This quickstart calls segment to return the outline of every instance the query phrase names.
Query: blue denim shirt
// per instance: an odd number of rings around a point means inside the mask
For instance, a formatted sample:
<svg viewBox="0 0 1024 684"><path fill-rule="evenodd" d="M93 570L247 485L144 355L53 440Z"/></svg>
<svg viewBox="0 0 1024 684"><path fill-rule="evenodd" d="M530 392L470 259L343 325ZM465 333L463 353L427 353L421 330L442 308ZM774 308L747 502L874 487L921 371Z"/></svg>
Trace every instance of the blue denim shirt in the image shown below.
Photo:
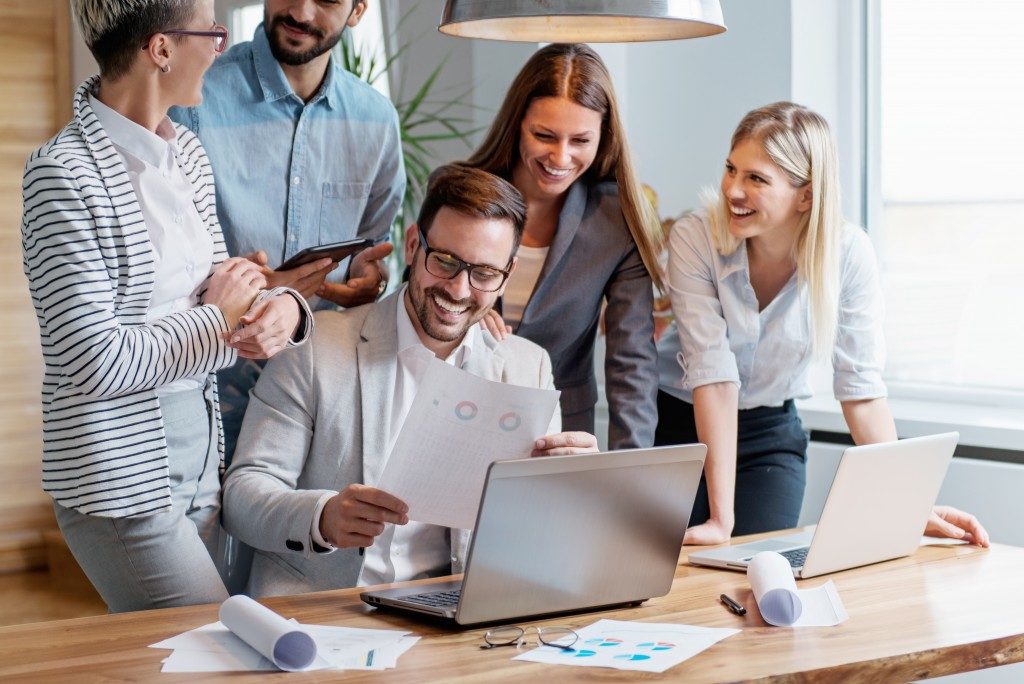
<svg viewBox="0 0 1024 684"><path fill-rule="evenodd" d="M294 92L280 66L273 56L262 24L251 42L236 45L215 61L205 76L202 104L194 108L172 108L171 118L195 131L206 149L214 173L218 214L230 255L244 255L259 249L266 251L272 268L306 247L360 237L383 242L402 200L405 186L397 112L389 100L342 68L333 58L319 92L306 104ZM344 264L331 275L331 280L344 281L347 269Z"/></svg>
<svg viewBox="0 0 1024 684"><path fill-rule="evenodd" d="M405 181L397 112L389 100L339 66L332 57L321 90L306 104L294 93L280 65L271 53L268 39L261 23L250 42L236 45L216 60L205 76L202 105L189 109L173 108L169 116L198 134L210 160L216 186L217 210L229 254L237 256L264 249L272 269L303 248L360 237L384 242L403 198ZM251 390L263 366L259 361L244 360L218 374L227 463L230 463ZM345 262L328 277L331 281L344 282L348 271ZM313 298L313 308L330 308L333 304Z"/></svg>

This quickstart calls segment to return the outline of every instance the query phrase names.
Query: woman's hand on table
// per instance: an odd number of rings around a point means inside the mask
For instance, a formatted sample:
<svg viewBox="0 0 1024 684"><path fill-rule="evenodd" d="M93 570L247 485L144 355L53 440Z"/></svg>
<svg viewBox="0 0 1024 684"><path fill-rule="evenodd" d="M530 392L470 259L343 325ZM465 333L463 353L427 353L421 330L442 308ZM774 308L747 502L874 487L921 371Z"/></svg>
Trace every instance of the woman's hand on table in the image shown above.
<svg viewBox="0 0 1024 684"><path fill-rule="evenodd" d="M729 540L733 531L734 522L710 518L706 522L687 528L683 541L683 545L713 545L723 543Z"/></svg>
<svg viewBox="0 0 1024 684"><path fill-rule="evenodd" d="M929 536L962 539L976 545L987 548L990 544L988 533L974 515L950 506L943 506L935 505L925 527L924 534Z"/></svg>

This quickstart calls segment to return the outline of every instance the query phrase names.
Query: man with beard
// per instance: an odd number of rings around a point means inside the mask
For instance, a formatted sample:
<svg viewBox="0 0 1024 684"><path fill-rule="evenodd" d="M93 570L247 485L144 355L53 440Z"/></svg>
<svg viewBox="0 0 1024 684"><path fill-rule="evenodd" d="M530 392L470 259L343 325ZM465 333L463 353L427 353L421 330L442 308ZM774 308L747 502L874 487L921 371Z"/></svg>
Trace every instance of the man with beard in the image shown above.
<svg viewBox="0 0 1024 684"><path fill-rule="evenodd" d="M478 324L502 293L524 228L525 204L519 192L506 181L478 169L450 165L434 173L416 225L410 227L404 248L411 275L406 286L378 303L342 312L318 312L311 342L271 361L254 389L232 465L224 482L223 524L232 534L257 549L247 593L253 596L278 595L398 581L462 572L470 532L408 521L406 503L374 486L383 470L389 450L413 402L421 373L432 356L484 378L524 386L553 388L550 360L543 348L513 335L500 342ZM560 433L560 413L556 409L548 434L535 442L534 456L596 451L596 438L586 433Z"/></svg>
<svg viewBox="0 0 1024 684"><path fill-rule="evenodd" d="M230 255L245 255L262 265L270 286L289 286L311 298L315 308L351 307L375 300L385 289L387 274L381 260L391 252L391 244L376 244L337 269L327 258L284 272L271 270L302 249L359 237L383 243L402 200L405 186L397 114L389 100L348 72L330 55L346 27L357 26L367 7L367 0L266 0L263 22L256 30L252 41L236 45L220 57L206 74L201 106L171 111L172 118L192 129L202 141L214 172L218 215ZM262 364L246 359L219 374L227 461L231 456L251 389L260 372Z"/></svg>

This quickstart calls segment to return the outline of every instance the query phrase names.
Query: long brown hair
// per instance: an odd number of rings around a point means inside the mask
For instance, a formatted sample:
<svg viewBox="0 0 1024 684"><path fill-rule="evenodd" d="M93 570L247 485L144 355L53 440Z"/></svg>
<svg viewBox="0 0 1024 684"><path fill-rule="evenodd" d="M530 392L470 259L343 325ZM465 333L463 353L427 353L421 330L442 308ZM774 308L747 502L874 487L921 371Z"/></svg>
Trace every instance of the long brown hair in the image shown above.
<svg viewBox="0 0 1024 684"><path fill-rule="evenodd" d="M464 164L480 168L510 180L518 157L521 123L530 104L535 99L545 97L563 97L602 115L601 137L594 161L583 177L589 184L611 179L617 183L623 216L649 273L659 289L663 289L664 280L657 260L662 246L662 228L653 207L647 199L637 178L624 132L610 76L604 63L594 50L587 45L558 43L547 46L534 53L514 79L491 127L480 146Z"/></svg>

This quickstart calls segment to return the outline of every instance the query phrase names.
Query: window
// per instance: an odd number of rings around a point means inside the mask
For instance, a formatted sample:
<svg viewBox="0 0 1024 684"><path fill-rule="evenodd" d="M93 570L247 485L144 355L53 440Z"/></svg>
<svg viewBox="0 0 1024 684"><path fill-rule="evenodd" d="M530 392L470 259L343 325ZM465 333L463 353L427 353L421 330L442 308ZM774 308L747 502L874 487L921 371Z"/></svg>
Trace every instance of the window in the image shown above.
<svg viewBox="0 0 1024 684"><path fill-rule="evenodd" d="M232 45L251 40L256 28L263 21L263 2L244 5L231 10L230 19L230 34L229 39Z"/></svg>
<svg viewBox="0 0 1024 684"><path fill-rule="evenodd" d="M894 395L915 394L938 398L1008 399L1024 401L1024 177L1024 90L1019 86L1024 69L1024 4L1017 0L881 0L875 4L877 39L878 110L870 118L879 130L868 130L869 145L877 144L880 164L867 167L880 173L868 196L871 232L878 248L886 296L887 376Z"/></svg>

